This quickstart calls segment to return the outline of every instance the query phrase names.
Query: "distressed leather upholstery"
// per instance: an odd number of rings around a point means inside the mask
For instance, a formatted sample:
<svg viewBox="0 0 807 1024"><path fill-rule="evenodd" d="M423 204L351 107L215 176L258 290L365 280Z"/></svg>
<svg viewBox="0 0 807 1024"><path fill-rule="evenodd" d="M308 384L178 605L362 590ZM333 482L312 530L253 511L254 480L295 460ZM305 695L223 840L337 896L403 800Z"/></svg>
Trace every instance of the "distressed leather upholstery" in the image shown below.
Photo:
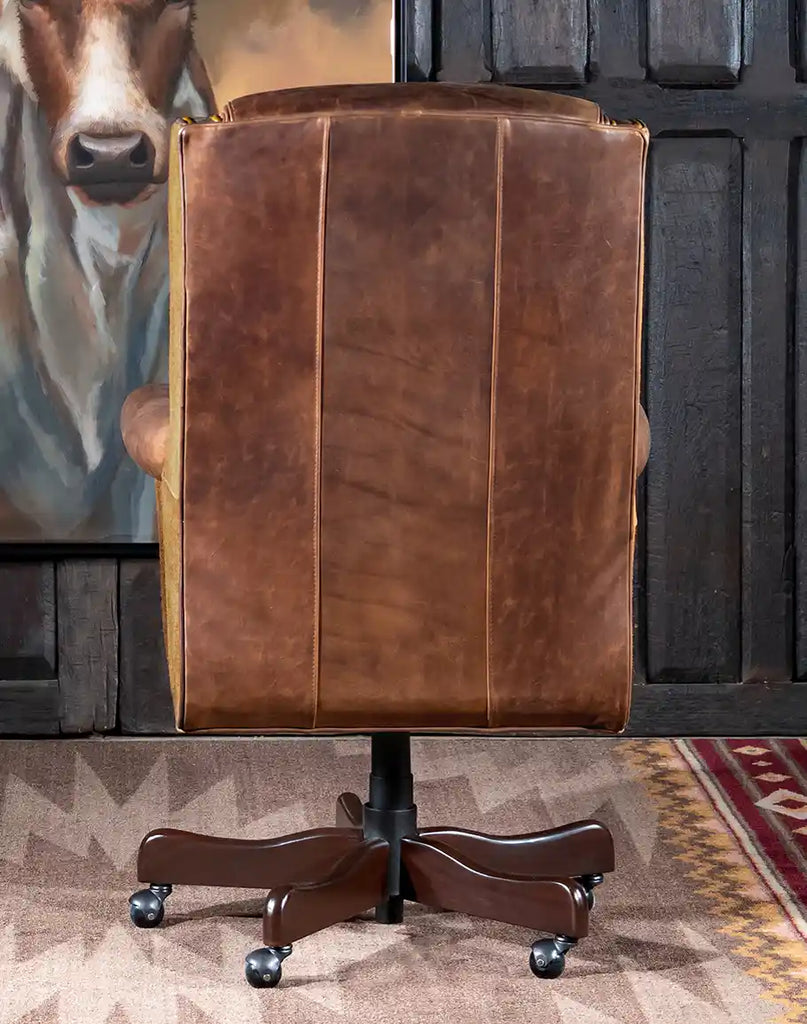
<svg viewBox="0 0 807 1024"><path fill-rule="evenodd" d="M619 731L628 718L631 686L632 565L635 523L635 481L648 455L647 421L639 406L645 128L611 122L586 100L494 86L397 85L303 89L241 98L224 109L222 122L178 125L171 145L171 400L152 392L132 395L122 417L127 448L158 479L164 622L177 724L184 731L512 732L559 728Z"/></svg>
<svg viewBox="0 0 807 1024"><path fill-rule="evenodd" d="M131 456L145 472L157 480L161 477L165 458L169 427L169 409L168 386L159 384L150 384L137 389L128 396L121 413L121 427L124 444ZM638 476L644 470L649 456L650 442L649 424L645 413L640 405L637 429L637 443L636 466Z"/></svg>

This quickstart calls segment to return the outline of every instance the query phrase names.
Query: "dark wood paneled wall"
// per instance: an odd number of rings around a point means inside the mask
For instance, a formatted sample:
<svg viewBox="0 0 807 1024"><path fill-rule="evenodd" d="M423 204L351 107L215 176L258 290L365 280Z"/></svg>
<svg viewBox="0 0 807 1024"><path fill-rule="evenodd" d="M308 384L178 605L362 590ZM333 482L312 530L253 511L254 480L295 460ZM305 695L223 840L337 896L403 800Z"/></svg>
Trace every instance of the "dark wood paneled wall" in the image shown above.
<svg viewBox="0 0 807 1024"><path fill-rule="evenodd" d="M636 593L636 678L632 733L795 733L807 731L807 508L807 332L807 169L802 137L807 130L807 0L543 0L410 0L408 77L421 80L493 81L572 92L598 101L610 116L645 120L654 136L649 170L644 398L654 435L650 466L640 487ZM160 625L157 565L151 557L17 558L9 548L0 572L0 733L172 732Z"/></svg>

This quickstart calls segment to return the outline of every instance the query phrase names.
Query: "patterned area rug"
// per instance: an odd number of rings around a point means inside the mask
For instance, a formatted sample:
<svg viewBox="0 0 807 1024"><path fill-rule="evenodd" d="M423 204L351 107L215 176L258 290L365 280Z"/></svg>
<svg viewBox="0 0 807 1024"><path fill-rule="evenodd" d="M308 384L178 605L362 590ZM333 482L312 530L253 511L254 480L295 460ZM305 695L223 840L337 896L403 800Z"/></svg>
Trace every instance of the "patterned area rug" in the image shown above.
<svg viewBox="0 0 807 1024"><path fill-rule="evenodd" d="M806 919L807 915L807 739L737 739L719 740L697 739L677 742L681 753L696 774L715 810L729 827L796 931L807 941Z"/></svg>
<svg viewBox="0 0 807 1024"><path fill-rule="evenodd" d="M599 817L614 831L619 868L600 889L590 937L569 955L566 973L556 981L535 980L526 963L533 934L523 929L409 905L403 925L381 926L364 916L297 943L278 990L251 990L242 977L243 956L260 943L260 893L178 888L168 902L165 924L156 931L138 931L129 925L126 900L135 885L134 856L141 835L158 824L254 838L330 823L336 794L345 788L365 792L370 742L353 739L240 740L202 739L0 742L0 1024L241 1024L292 1020L297 1024L361 1022L560 1024L807 1024L807 926L805 922L805 745L792 740L656 741L585 739L434 738L412 742L421 823L450 824L504 833L544 828L582 817Z"/></svg>

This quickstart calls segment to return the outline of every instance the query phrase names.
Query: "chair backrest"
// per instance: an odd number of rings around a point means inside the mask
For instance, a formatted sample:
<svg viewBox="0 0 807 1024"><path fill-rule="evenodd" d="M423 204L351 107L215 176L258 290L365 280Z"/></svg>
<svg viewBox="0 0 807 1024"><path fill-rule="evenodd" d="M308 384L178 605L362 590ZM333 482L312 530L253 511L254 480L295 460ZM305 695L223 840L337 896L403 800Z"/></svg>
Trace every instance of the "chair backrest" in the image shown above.
<svg viewBox="0 0 807 1024"><path fill-rule="evenodd" d="M506 88L397 85L296 90L244 98L225 108L222 121L182 125L175 132L171 178L172 285L171 442L161 496L165 622L178 723L183 730L462 731L623 728L630 704L634 467L639 378L645 128L604 119L596 105L568 97Z"/></svg>

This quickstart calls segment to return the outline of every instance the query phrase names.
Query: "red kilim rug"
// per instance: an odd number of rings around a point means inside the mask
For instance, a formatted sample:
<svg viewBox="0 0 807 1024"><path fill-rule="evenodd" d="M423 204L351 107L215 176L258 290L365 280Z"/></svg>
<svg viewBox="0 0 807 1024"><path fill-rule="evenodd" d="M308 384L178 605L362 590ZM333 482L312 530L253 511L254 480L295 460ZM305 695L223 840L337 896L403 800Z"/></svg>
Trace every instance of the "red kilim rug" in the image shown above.
<svg viewBox="0 0 807 1024"><path fill-rule="evenodd" d="M734 834L774 898L803 938L807 939L805 920L807 916L807 740L794 738L778 739L691 739L674 741L678 750L691 767L716 811Z"/></svg>

